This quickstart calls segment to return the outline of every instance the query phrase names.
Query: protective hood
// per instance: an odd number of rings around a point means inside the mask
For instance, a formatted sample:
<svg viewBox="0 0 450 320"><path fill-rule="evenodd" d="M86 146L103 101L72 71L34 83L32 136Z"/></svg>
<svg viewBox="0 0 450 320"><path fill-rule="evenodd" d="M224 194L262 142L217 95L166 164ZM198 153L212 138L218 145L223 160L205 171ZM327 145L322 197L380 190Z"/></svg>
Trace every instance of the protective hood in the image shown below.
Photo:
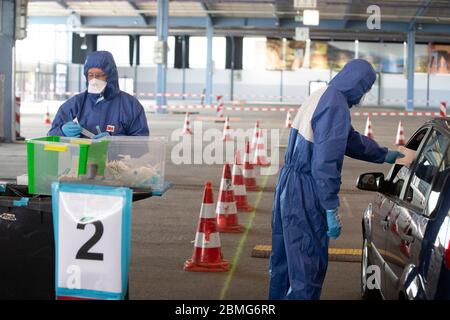
<svg viewBox="0 0 450 320"><path fill-rule="evenodd" d="M118 73L116 65L113 57L111 53L107 51L96 51L91 53L87 56L86 61L84 65L84 74L86 78L86 86L88 86L87 72L91 68L98 68L102 69L107 76L107 84L105 89L103 95L106 100L109 100L113 98L120 92L118 80Z"/></svg>
<svg viewBox="0 0 450 320"><path fill-rule="evenodd" d="M370 90L376 79L376 73L372 66L367 61L360 59L356 59L347 63L344 67L330 82L329 86L333 87L341 92L346 96L349 108L359 103L363 95Z"/></svg>

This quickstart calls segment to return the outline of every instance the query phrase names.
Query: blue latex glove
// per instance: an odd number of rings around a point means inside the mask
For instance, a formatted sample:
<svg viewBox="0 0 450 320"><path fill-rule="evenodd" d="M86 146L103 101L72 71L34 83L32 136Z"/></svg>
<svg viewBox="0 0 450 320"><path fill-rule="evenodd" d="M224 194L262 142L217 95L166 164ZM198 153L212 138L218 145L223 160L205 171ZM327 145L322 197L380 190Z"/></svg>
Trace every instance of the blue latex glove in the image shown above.
<svg viewBox="0 0 450 320"><path fill-rule="evenodd" d="M79 124L72 121L71 121L64 124L61 129L64 135L68 137L79 137L82 130L81 126Z"/></svg>
<svg viewBox="0 0 450 320"><path fill-rule="evenodd" d="M100 133L96 135L95 135L93 139L99 139L103 137L111 135L107 132L103 132L101 133Z"/></svg>
<svg viewBox="0 0 450 320"><path fill-rule="evenodd" d="M340 236L342 226L341 223L338 213L337 214L338 209L333 209L335 210L326 210L327 217L327 221L328 229L327 234L330 238L335 239L336 239Z"/></svg>
<svg viewBox="0 0 450 320"><path fill-rule="evenodd" d="M385 158L385 162L387 163L394 164L397 158L402 158L406 156L404 154L397 151L389 150L388 151Z"/></svg>

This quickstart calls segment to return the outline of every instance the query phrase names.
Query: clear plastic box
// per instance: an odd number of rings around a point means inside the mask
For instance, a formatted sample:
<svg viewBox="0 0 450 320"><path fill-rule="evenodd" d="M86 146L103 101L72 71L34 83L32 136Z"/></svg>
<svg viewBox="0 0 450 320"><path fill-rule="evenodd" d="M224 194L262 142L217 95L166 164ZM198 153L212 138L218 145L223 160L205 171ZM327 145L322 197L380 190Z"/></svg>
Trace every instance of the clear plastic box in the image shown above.
<svg viewBox="0 0 450 320"><path fill-rule="evenodd" d="M30 194L51 195L51 184L62 179L78 179L79 176L86 174L88 164L96 164L98 168L98 174L103 175L108 147L108 141L51 136L32 139L27 140L28 189Z"/></svg>
<svg viewBox="0 0 450 320"><path fill-rule="evenodd" d="M154 191L163 190L165 181L165 156L167 141L165 137L124 136L112 136L101 139L108 141L108 153L104 173L104 180L127 187L148 189L150 186Z"/></svg>

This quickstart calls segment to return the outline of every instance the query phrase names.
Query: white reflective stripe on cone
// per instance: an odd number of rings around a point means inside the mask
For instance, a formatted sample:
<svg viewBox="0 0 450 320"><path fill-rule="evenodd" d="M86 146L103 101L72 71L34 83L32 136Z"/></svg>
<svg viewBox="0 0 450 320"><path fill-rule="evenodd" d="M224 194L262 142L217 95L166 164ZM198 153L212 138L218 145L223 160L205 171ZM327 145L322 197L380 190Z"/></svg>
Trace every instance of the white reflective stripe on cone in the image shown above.
<svg viewBox="0 0 450 320"><path fill-rule="evenodd" d="M218 214L237 214L237 210L236 203L235 201L231 202L223 203L225 202L219 202L217 203L216 212Z"/></svg>
<svg viewBox="0 0 450 320"><path fill-rule="evenodd" d="M233 188L234 190L235 196L238 195L246 195L246 192L245 185L234 185Z"/></svg>
<svg viewBox="0 0 450 320"><path fill-rule="evenodd" d="M243 172L244 179L245 178L255 178L254 169L245 169L244 167Z"/></svg>
<svg viewBox="0 0 450 320"><path fill-rule="evenodd" d="M209 236L209 241L206 241L205 236L206 238L206 234L202 232L197 232L196 234L195 243L195 247L202 248L220 248L221 246L220 237L218 232L210 233Z"/></svg>
<svg viewBox="0 0 450 320"><path fill-rule="evenodd" d="M201 210L200 218L215 218L214 204L204 203L202 203Z"/></svg>
<svg viewBox="0 0 450 320"><path fill-rule="evenodd" d="M251 147L253 150L256 146L260 135L259 132L259 127L258 129L258 133L255 129L254 132L253 136L252 138Z"/></svg>
<svg viewBox="0 0 450 320"><path fill-rule="evenodd" d="M253 139L251 146L251 149L255 149L257 146L257 140L259 139L254 137L254 141Z"/></svg>
<svg viewBox="0 0 450 320"><path fill-rule="evenodd" d="M234 164L233 167L232 172L232 176L236 176L240 175L241 171L239 165Z"/></svg>

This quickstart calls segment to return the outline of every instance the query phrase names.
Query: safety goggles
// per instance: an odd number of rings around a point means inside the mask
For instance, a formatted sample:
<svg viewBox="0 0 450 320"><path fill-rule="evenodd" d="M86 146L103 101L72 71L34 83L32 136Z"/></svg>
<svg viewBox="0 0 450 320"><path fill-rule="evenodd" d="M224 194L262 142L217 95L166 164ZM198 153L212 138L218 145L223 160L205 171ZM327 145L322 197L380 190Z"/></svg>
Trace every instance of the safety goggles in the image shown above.
<svg viewBox="0 0 450 320"><path fill-rule="evenodd" d="M104 73L88 73L87 76L88 80L95 79L93 78L97 79L101 79L102 80L106 79L106 74Z"/></svg>

